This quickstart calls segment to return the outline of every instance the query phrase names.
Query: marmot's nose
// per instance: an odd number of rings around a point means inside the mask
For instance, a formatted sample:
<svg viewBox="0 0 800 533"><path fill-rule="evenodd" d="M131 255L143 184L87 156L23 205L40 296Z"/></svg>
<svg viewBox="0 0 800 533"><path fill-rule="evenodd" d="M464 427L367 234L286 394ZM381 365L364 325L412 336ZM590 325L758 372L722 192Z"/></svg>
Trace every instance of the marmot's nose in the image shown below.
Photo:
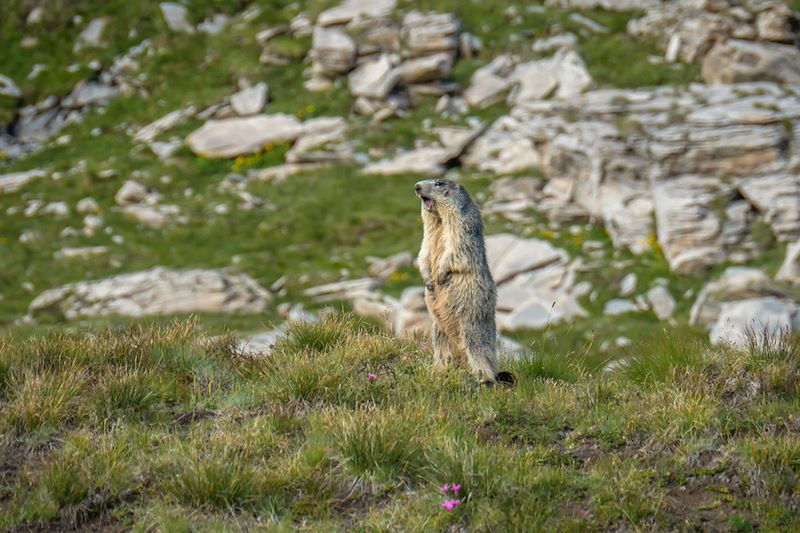
<svg viewBox="0 0 800 533"><path fill-rule="evenodd" d="M415 186L415 191L416 193L420 193L422 188L420 184L418 182Z"/></svg>

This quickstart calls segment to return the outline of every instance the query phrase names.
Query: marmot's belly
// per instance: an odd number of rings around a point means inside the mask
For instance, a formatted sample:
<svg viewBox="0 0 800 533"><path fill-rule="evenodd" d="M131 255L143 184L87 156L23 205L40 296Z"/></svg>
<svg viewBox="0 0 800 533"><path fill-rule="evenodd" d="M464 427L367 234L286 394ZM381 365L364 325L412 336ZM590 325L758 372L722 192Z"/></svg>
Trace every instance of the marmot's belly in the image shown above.
<svg viewBox="0 0 800 533"><path fill-rule="evenodd" d="M442 331L451 339L459 339L462 335L463 315L469 312L469 307L481 301L480 295L475 291L464 290L465 286L453 285L452 281L445 286L435 288L433 292L426 290L425 299L428 309Z"/></svg>

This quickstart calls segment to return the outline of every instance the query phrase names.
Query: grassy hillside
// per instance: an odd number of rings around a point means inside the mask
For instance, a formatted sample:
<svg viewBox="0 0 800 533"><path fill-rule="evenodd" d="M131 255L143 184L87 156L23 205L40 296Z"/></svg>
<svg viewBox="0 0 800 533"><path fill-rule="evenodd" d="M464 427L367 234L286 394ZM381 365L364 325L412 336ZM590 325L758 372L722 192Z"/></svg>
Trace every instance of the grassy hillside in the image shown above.
<svg viewBox="0 0 800 533"><path fill-rule="evenodd" d="M480 389L462 370L445 375L431 373L429 355L351 316L336 315L314 325L297 324L270 357L253 361L238 355L229 336L207 338L193 323L52 335L33 340L0 339L0 456L5 467L0 478L0 530L91 528L178 531L200 530L417 531L599 531L618 530L791 531L800 527L797 485L800 474L799 403L800 339L791 339L781 346L738 353L707 350L673 336L630 350L627 364L611 372L596 372L577 356L570 357L541 346L540 358L505 364L520 379L515 389ZM441 485L459 483L458 507L442 509Z"/></svg>
<svg viewBox="0 0 800 533"><path fill-rule="evenodd" d="M113 100L104 113L95 112L60 133L70 137L64 144L53 142L24 159L0 162L0 173L43 168L49 177L29 184L19 193L0 195L0 212L5 214L0 230L0 328L13 325L40 291L65 283L99 278L157 265L181 267L234 267L267 286L283 275L289 276L285 301L304 302L303 287L340 278L343 268L351 278L365 274L367 255L380 256L418 248L422 230L412 186L421 176L378 177L361 175L355 166L339 165L299 175L282 184L252 183L247 191L265 201L265 208L241 212L236 195L218 188L228 174L280 163L287 147L277 147L237 162L202 159L183 147L170 160L160 161L149 149L132 141L131 132L171 111L193 104L201 110L233 92L240 76L270 84L269 112L286 112L302 118L336 115L348 117L352 99L342 86L324 94L306 92L302 87L310 39L281 36L270 43L271 48L298 60L282 67L260 65L256 32L286 22L302 11L312 16L337 2L194 0L185 3L194 24L220 11L235 17L225 30L216 36L169 33L155 2L59 2L48 4L42 23L28 27L24 21L34 3L13 0L0 6L0 46L9 52L0 56L0 72L16 80L24 94L18 102L0 96L0 108L8 110L0 124L12 120L18 106L34 104L49 95L66 95L77 81L93 75L89 65L93 59L104 65L144 39L150 39L152 52L141 58L137 78L139 92ZM587 32L565 12L528 3L431 1L400 3L399 10L415 8L456 13L465 29L479 36L485 45L481 57L457 62L454 78L464 87L475 69L503 51L531 58L530 40L566 31L576 32L588 67L600 86L628 87L692 81L698 75L694 66L651 64L648 56L659 53L654 44L634 40L625 34L625 23L637 13L582 12L610 28L609 34ZM375 155L413 146L414 140L431 136L424 120L431 118L436 97L428 97L407 119L371 124L368 117L351 116L349 134L356 151ZM116 209L113 196L125 180L132 177L163 195L163 203L179 205L188 222L153 231L126 218ZM567 349L581 349L600 330L604 339L662 328L653 315L647 314L630 320L609 320L555 328ZM578 251L583 238L599 239L612 249L604 232L587 224L579 236L550 230L546 222L531 226L489 220L489 232L509 230L550 240L558 246ZM670 274L660 253L623 269L611 266L586 276L611 295L625 273L635 268L646 280ZM87 195L98 201L104 226L93 236L61 236L66 227L81 227L83 217L73 207ZM73 51L73 42L89 20L102 16L110 19L102 47ZM275 314L256 317L201 317L203 323L254 331L276 318ZM38 214L26 218L20 211L36 200L43 202L66 201L72 211L64 218ZM108 246L107 256L53 262L53 253L63 247ZM460 178L473 194L481 194L492 180L475 171L460 171ZM417 272L408 269L384 289L396 295L406 286L420 284ZM165 139L184 136L201 125L200 119L192 119L161 136ZM678 291L696 290L703 280L674 279ZM471 115L488 120L505 112L503 104ZM256 8L261 12L250 20L235 15ZM22 48L25 36L39 40L33 48ZM604 299L583 303L595 313ZM29 77L35 64L45 67L39 76ZM629 255L613 253L629 266ZM229 211L222 216L214 211L221 205ZM435 125L446 125L450 120L436 118ZM521 338L529 343L535 336L522 333ZM20 243L22 234L34 238ZM18 335L31 329L15 329Z"/></svg>

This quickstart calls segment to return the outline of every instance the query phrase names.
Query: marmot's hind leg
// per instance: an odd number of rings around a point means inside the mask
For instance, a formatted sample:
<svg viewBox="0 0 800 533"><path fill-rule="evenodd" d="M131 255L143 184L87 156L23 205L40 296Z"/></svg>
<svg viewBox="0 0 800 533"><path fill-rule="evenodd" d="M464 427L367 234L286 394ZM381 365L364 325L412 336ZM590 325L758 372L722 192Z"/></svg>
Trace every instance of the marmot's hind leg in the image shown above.
<svg viewBox="0 0 800 533"><path fill-rule="evenodd" d="M432 335L432 340L434 356L434 369L441 370L450 366L455 362L455 353L454 346L451 341L434 320Z"/></svg>
<svg viewBox="0 0 800 533"><path fill-rule="evenodd" d="M483 381L495 381L498 367L494 336L490 335L482 335L480 331L467 329L464 331L475 331L470 337L465 339L467 361L473 372Z"/></svg>

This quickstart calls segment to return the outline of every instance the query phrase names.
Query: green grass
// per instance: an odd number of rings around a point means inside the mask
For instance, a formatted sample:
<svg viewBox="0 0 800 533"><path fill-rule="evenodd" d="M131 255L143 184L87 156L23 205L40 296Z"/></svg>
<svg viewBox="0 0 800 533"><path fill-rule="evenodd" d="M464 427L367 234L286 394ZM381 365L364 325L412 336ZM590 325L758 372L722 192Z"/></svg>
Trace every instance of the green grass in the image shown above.
<svg viewBox="0 0 800 533"><path fill-rule="evenodd" d="M800 526L796 496L800 447L795 416L800 403L800 338L789 339L770 350L739 353L668 339L651 356L653 374L642 373L646 362L609 372L557 363L557 352L541 351L527 360L502 364L519 378L515 389L484 389L462 370L433 373L430 354L350 315L332 315L317 325L297 325L271 356L247 360L236 354L228 335L210 340L194 321L124 329L92 329L69 335L57 331L29 339L0 338L0 460L4 464L0 496L0 529L60 529L100 527L183 530L277 529L324 530L440 530L455 527L470 530L673 530L700 524L722 530L793 530ZM459 483L461 505L450 512L441 508L440 485ZM297 378L312 372L323 379L298 389Z"/></svg>

